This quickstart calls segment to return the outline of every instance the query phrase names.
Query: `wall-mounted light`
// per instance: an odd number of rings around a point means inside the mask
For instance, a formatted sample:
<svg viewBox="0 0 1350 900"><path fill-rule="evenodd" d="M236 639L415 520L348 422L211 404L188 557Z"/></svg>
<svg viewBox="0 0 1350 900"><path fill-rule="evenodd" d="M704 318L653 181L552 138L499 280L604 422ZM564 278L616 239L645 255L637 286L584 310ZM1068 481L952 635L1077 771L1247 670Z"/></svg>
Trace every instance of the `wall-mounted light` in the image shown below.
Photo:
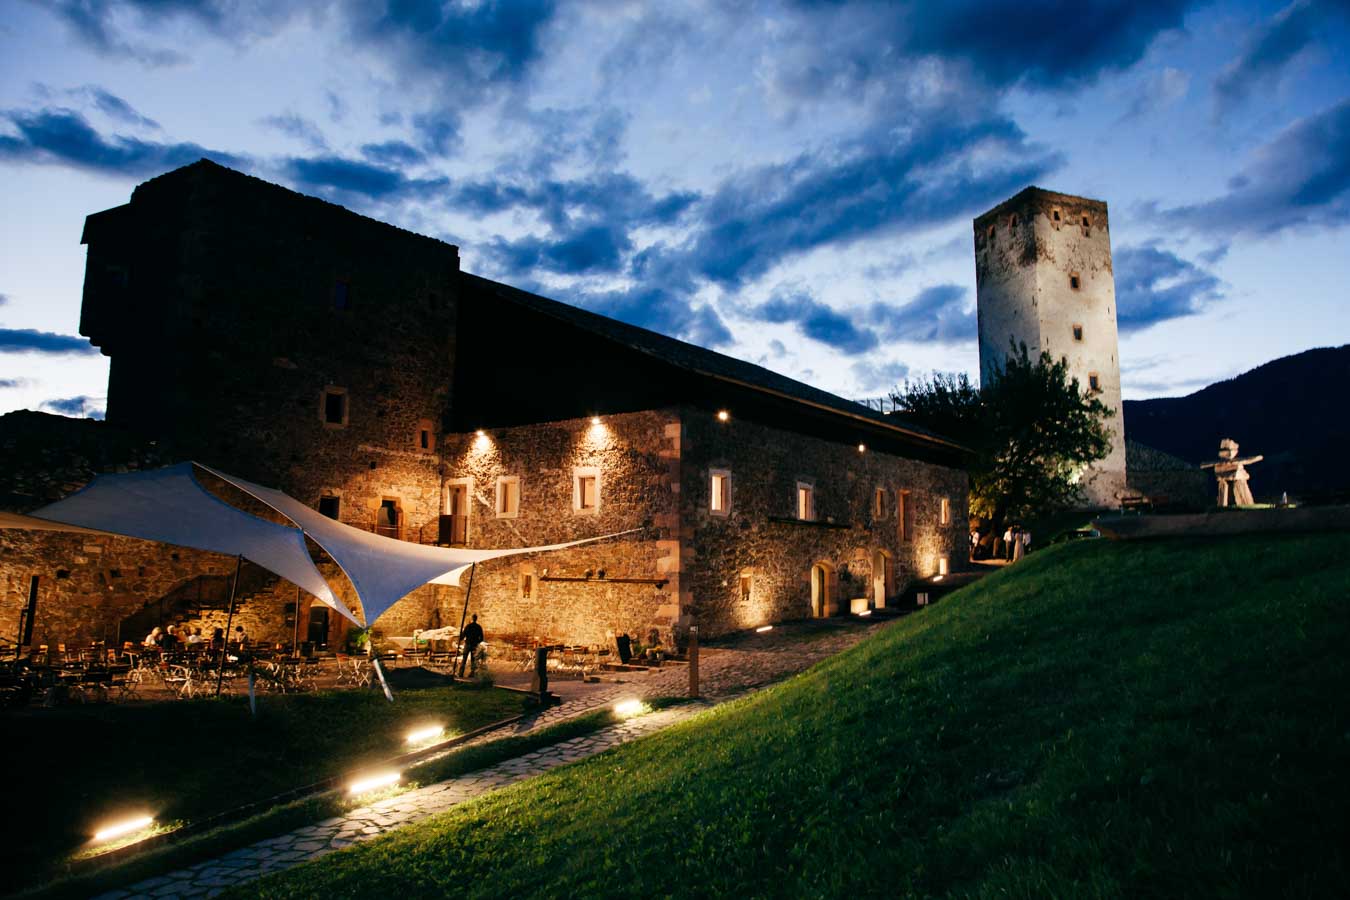
<svg viewBox="0 0 1350 900"><path fill-rule="evenodd" d="M729 410L723 409L717 412L716 416L719 422L727 422L730 418Z"/></svg>
<svg viewBox="0 0 1350 900"><path fill-rule="evenodd" d="M591 426L598 426L602 424L600 416L593 416L590 421Z"/></svg>
<svg viewBox="0 0 1350 900"><path fill-rule="evenodd" d="M480 429L475 432L476 437L474 444L474 449L481 452L487 450L491 445L491 441L483 430Z"/></svg>
<svg viewBox="0 0 1350 900"><path fill-rule="evenodd" d="M859 453L866 453L866 445L862 443L859 443L857 448Z"/></svg>
<svg viewBox="0 0 1350 900"><path fill-rule="evenodd" d="M758 633L765 633L773 630L773 625L764 625L754 629Z"/></svg>

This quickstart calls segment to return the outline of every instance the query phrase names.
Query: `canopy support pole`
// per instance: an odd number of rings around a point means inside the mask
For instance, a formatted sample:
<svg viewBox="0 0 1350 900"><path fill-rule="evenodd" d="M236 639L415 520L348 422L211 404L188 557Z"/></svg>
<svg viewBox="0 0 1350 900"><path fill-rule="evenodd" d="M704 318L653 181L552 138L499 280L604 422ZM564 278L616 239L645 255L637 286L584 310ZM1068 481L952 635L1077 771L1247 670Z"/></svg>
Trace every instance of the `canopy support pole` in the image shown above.
<svg viewBox="0 0 1350 900"><path fill-rule="evenodd" d="M223 671L228 653L228 646L231 633L230 629L235 611L236 597L243 556L239 554L236 559L236 568L231 584L229 608L225 633L218 670L218 678L215 696L220 697L223 681Z"/></svg>
<svg viewBox="0 0 1350 900"><path fill-rule="evenodd" d="M471 565L469 585L466 591L466 595L461 618L461 623L459 627L459 642L460 658L456 673L462 676L465 661L463 657L464 653L463 633L476 570L476 562Z"/></svg>

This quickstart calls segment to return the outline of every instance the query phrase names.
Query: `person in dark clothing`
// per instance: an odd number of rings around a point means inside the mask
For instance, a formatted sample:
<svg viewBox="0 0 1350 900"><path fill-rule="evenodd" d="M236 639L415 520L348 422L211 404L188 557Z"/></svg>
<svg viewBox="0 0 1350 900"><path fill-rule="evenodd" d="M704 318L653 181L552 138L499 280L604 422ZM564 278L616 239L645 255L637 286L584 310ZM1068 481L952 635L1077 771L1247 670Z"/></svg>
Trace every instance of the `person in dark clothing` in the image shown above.
<svg viewBox="0 0 1350 900"><path fill-rule="evenodd" d="M476 669L474 658L475 651L484 640L484 633L482 628L478 623L476 614L474 614L469 625L465 627L462 638L463 655L460 666L460 675L464 674L466 663L469 668L469 673L473 674Z"/></svg>

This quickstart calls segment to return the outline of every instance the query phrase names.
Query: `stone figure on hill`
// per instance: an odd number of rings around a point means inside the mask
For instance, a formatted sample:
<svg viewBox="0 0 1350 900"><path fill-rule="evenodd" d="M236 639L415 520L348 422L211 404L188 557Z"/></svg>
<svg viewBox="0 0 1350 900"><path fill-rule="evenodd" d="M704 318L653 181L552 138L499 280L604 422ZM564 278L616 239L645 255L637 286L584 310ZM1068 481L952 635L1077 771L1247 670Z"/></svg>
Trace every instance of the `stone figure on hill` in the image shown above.
<svg viewBox="0 0 1350 900"><path fill-rule="evenodd" d="M1218 486L1217 506L1227 507L1231 501L1235 506L1247 506L1255 504L1248 484L1249 476L1244 466L1261 461L1264 457L1260 455L1238 459L1239 444L1230 438L1225 438L1220 443L1219 460L1202 464L1201 468L1214 468Z"/></svg>

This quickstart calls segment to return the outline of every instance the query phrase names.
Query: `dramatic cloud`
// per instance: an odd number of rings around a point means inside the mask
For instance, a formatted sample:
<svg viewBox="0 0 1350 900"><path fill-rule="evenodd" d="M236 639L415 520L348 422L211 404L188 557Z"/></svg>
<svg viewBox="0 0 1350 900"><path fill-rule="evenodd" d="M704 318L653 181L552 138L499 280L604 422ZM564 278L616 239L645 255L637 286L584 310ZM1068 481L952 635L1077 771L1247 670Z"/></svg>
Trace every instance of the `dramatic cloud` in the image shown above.
<svg viewBox="0 0 1350 900"><path fill-rule="evenodd" d="M1162 211L1159 215L1177 224L1224 237L1239 233L1262 235L1300 226L1339 226L1350 222L1350 98L1316 115L1298 120L1255 153L1253 162L1238 176L1230 180L1228 193L1212 200Z"/></svg>
<svg viewBox="0 0 1350 900"><path fill-rule="evenodd" d="M873 304L868 311L868 319L886 339L927 343L954 344L973 340L977 334L977 322L974 308L966 309L967 288L954 284L942 284L925 288L908 303L901 306L880 302Z"/></svg>
<svg viewBox="0 0 1350 900"><path fill-rule="evenodd" d="M259 124L300 141L317 150L327 150L327 142L321 130L316 123L295 113L285 113L264 117L259 120Z"/></svg>
<svg viewBox="0 0 1350 900"><path fill-rule="evenodd" d="M60 164L102 173L137 176L152 176L208 156L225 165L240 166L241 159L231 154L209 150L193 143L163 143L116 135L105 139L77 111L55 108L35 112L11 111L0 114L0 121L6 122L19 132L16 136L0 135L0 158L43 164Z"/></svg>
<svg viewBox="0 0 1350 900"><path fill-rule="evenodd" d="M1028 143L1018 127L1007 119L992 119L971 124L925 122L905 134L881 133L841 153L802 155L788 164L756 168L727 180L701 209L703 227L689 254L691 263L706 278L731 289L760 276L786 258L826 245L837 245L890 231L913 231L961 216L1012 194L1060 165L1059 156Z"/></svg>
<svg viewBox="0 0 1350 900"><path fill-rule="evenodd" d="M361 153L367 160L377 165L386 166L409 166L422 163L426 158L424 153L406 142L400 141L385 141L387 142L364 144L361 148Z"/></svg>
<svg viewBox="0 0 1350 900"><path fill-rule="evenodd" d="M24 379L12 378L0 378L0 389L11 389L25 386L28 382Z"/></svg>
<svg viewBox="0 0 1350 900"><path fill-rule="evenodd" d="M107 56L131 58L148 65L171 65L183 63L187 58L178 52L130 40L123 35L124 26L132 20L142 30L157 30L171 23L188 22L219 38L236 42L273 33L305 5L294 0L277 0L265 3L241 3L236 0L47 0L47 6L70 27L74 35L97 53Z"/></svg>
<svg viewBox="0 0 1350 900"><path fill-rule="evenodd" d="M1167 320L1197 314L1209 303L1222 297L1221 280L1192 263L1154 245L1118 247L1113 256L1116 285L1118 330L1122 333L1137 331Z"/></svg>
<svg viewBox="0 0 1350 900"><path fill-rule="evenodd" d="M123 99L99 87L92 85L88 85L83 89L92 101L96 108L108 116L128 124L157 130L160 126L156 121L141 114Z"/></svg>
<svg viewBox="0 0 1350 900"><path fill-rule="evenodd" d="M1215 96L1219 111L1224 112L1246 99L1254 88L1273 84L1283 70L1329 26L1334 26L1333 17L1346 14L1346 8L1336 0L1295 0L1265 23L1255 29L1243 53L1223 70L1215 81Z"/></svg>
<svg viewBox="0 0 1350 900"><path fill-rule="evenodd" d="M751 316L760 321L776 324L792 323L802 335L850 355L856 355L875 349L879 342L877 334L869 328L859 326L847 315L837 311L817 300L808 293L800 291L776 293L767 303L749 311Z"/></svg>
<svg viewBox="0 0 1350 900"><path fill-rule="evenodd" d="M1190 89L1190 75L1182 70L1171 67L1164 67L1146 80L1128 109L1121 117L1122 122L1140 117L1148 113L1161 111L1184 99Z"/></svg>
<svg viewBox="0 0 1350 900"><path fill-rule="evenodd" d="M98 354L99 350L82 337L45 332L32 329L10 329L0 328L0 353L30 353L53 354L90 355Z"/></svg>
<svg viewBox="0 0 1350 900"><path fill-rule="evenodd" d="M97 398L84 395L74 397L54 399L43 402L40 408L64 415L100 420L104 419L105 413L105 398Z"/></svg>
<svg viewBox="0 0 1350 900"><path fill-rule="evenodd" d="M900 362L878 363L868 360L861 360L853 363L850 370L853 375L859 391L865 396L876 395L887 395L910 375L910 366Z"/></svg>
<svg viewBox="0 0 1350 900"><path fill-rule="evenodd" d="M334 156L310 158L291 158L284 163L285 173L303 189L324 194L333 192L354 194L374 200L386 200L443 190L448 183L445 179L416 180L408 178L398 170Z"/></svg>

